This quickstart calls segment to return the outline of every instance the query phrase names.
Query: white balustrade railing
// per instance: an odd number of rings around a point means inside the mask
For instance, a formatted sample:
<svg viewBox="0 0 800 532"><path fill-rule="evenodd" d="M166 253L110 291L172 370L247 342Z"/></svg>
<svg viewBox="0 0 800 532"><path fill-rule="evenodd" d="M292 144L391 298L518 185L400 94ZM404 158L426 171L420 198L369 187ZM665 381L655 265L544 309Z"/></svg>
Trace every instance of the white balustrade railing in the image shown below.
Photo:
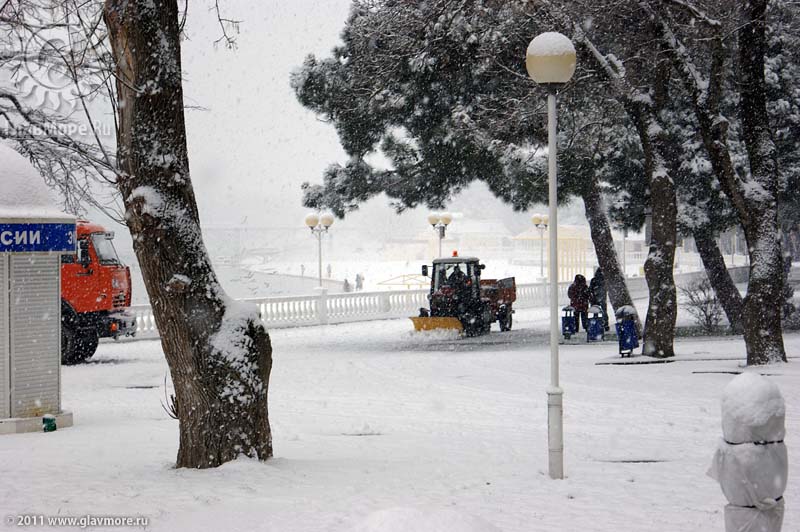
<svg viewBox="0 0 800 532"><path fill-rule="evenodd" d="M243 300L255 304L267 328L277 328L398 318L418 315L420 308L427 307L429 290L411 290L328 294L325 289L314 295L285 297L251 298ZM542 283L516 285L517 299L513 306L519 308L545 307L549 300L549 285ZM150 305L135 305L129 308L137 317L137 337L158 337L158 332ZM636 300L648 296L648 290L644 277L634 277L626 280L631 297ZM703 271L675 275L676 284L682 286L706 275ZM748 267L729 268L732 279L737 283L747 281ZM567 304L567 292L570 282L561 282L559 286L559 304Z"/></svg>
<svg viewBox="0 0 800 532"><path fill-rule="evenodd" d="M129 309L136 317L137 328L136 333L137 336L148 337L158 337L158 332L155 323L155 319L150 305L132 305Z"/></svg>

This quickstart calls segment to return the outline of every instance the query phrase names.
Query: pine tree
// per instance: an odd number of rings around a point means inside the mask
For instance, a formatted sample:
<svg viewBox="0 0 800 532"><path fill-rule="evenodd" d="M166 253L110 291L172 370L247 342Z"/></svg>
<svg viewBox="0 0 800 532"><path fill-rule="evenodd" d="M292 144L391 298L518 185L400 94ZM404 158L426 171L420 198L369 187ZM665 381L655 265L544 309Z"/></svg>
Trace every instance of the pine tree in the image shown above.
<svg viewBox="0 0 800 532"><path fill-rule="evenodd" d="M520 211L547 199L547 162L541 150L545 140L544 94L527 76L522 58L532 36L553 26L551 20L540 17L526 2L482 3L441 0L423 3L395 2L356 2L343 32L343 45L334 49L332 58L321 60L309 56L291 81L301 103L335 124L341 143L351 158L345 166L333 165L325 172L323 185L304 185L306 206L326 206L341 216L375 194L386 193L398 211L424 204L436 209L474 180L483 180L494 194ZM560 119L560 201L582 197L600 265L606 274L612 306L632 305L615 252L604 204L599 152L607 152L614 138L597 133L615 123L623 109L619 106L609 108L595 86L587 83L573 85L562 92ZM382 153L391 161L390 171L369 165L367 155Z"/></svg>

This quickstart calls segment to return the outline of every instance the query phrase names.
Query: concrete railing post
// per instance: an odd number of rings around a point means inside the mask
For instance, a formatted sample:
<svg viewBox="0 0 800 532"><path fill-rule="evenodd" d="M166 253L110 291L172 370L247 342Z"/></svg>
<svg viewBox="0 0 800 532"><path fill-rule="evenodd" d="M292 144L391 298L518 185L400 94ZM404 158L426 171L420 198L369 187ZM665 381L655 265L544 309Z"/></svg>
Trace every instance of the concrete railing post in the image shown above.
<svg viewBox="0 0 800 532"><path fill-rule="evenodd" d="M328 291L326 288L318 287L316 290L318 294L317 299L317 320L319 324L327 324L328 322L327 295Z"/></svg>
<svg viewBox="0 0 800 532"><path fill-rule="evenodd" d="M379 295L380 308L380 312L384 314L390 314L392 309L391 306L390 293L384 292Z"/></svg>

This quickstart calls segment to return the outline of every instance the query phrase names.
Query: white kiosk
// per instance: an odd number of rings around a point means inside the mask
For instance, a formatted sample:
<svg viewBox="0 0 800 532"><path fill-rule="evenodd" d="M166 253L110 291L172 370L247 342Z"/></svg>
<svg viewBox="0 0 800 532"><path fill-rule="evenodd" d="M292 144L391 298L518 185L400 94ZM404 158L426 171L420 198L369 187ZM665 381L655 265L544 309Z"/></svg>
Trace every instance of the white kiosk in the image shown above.
<svg viewBox="0 0 800 532"><path fill-rule="evenodd" d="M72 425L72 414L61 409L60 349L61 335L60 255L75 253L76 237L75 218L61 212L56 206L41 176L29 161L8 146L0 142L0 434L43 431L43 416L53 416L59 428Z"/></svg>

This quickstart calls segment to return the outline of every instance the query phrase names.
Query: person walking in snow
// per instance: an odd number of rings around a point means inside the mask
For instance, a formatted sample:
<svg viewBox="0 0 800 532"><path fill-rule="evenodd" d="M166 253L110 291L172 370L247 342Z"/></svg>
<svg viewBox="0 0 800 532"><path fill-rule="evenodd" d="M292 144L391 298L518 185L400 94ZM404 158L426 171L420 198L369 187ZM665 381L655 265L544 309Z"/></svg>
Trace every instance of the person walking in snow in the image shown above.
<svg viewBox="0 0 800 532"><path fill-rule="evenodd" d="M605 331L609 331L609 322L607 310L607 291L604 276L601 268L597 268L594 276L590 282L589 288L591 293L590 304L601 308L602 312L604 327Z"/></svg>
<svg viewBox="0 0 800 532"><path fill-rule="evenodd" d="M349 293L351 290L351 286L348 280L348 279L345 278L343 284L343 291L347 293Z"/></svg>
<svg viewBox="0 0 800 532"><path fill-rule="evenodd" d="M570 300L570 305L574 308L576 323L576 333L582 325L584 330L587 330L588 322L588 309L591 296L591 292L583 275L579 274L575 276L574 281L568 290L568 296Z"/></svg>

